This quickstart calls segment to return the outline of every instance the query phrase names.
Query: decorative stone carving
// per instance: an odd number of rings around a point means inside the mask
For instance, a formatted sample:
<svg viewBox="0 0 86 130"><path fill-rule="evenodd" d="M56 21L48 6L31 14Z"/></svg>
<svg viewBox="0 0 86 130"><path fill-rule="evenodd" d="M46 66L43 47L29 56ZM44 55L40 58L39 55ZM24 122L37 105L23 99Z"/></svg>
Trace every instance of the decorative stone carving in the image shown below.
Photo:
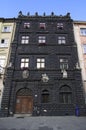
<svg viewBox="0 0 86 130"><path fill-rule="evenodd" d="M48 82L49 80L49 78L47 74L45 73L46 74L42 74L42 81L44 82Z"/></svg>
<svg viewBox="0 0 86 130"><path fill-rule="evenodd" d="M29 75L29 71L28 70L24 70L22 73L22 76L24 79L28 78Z"/></svg>

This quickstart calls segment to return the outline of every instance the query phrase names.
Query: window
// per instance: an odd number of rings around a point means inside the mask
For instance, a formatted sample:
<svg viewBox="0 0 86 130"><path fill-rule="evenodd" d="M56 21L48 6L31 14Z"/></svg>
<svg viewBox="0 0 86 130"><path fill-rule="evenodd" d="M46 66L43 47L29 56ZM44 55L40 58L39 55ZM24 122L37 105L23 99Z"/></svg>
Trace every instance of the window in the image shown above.
<svg viewBox="0 0 86 130"><path fill-rule="evenodd" d="M49 101L49 91L47 90L43 90L42 93L41 97L42 95L42 103L48 103Z"/></svg>
<svg viewBox="0 0 86 130"><path fill-rule="evenodd" d="M84 44L82 45L83 49L83 53L86 54L86 44Z"/></svg>
<svg viewBox="0 0 86 130"><path fill-rule="evenodd" d="M69 104L72 102L72 94L71 90L69 86L64 85L64 86L61 87L59 93L59 99L60 103Z"/></svg>
<svg viewBox="0 0 86 130"><path fill-rule="evenodd" d="M9 39L1 39L0 43L0 47L8 47Z"/></svg>
<svg viewBox="0 0 86 130"><path fill-rule="evenodd" d="M57 23L57 29L63 29L63 23Z"/></svg>
<svg viewBox="0 0 86 130"><path fill-rule="evenodd" d="M46 37L44 36L39 36L38 43L41 44L45 44L46 42Z"/></svg>
<svg viewBox="0 0 86 130"><path fill-rule="evenodd" d="M28 44L29 42L29 36L22 36L21 43L24 44Z"/></svg>
<svg viewBox="0 0 86 130"><path fill-rule="evenodd" d="M59 36L58 39L58 44L65 44L66 42L66 40L64 36Z"/></svg>
<svg viewBox="0 0 86 130"><path fill-rule="evenodd" d="M24 23L24 28L26 29L30 28L30 23Z"/></svg>
<svg viewBox="0 0 86 130"><path fill-rule="evenodd" d="M38 58L37 61L37 69L44 68L45 68L45 59L43 58Z"/></svg>
<svg viewBox="0 0 86 130"><path fill-rule="evenodd" d="M45 23L40 23L40 29L45 29L46 27Z"/></svg>
<svg viewBox="0 0 86 130"><path fill-rule="evenodd" d="M3 32L11 32L11 26L3 26L2 31Z"/></svg>
<svg viewBox="0 0 86 130"><path fill-rule="evenodd" d="M65 70L68 69L68 59L60 59L60 68L61 70Z"/></svg>
<svg viewBox="0 0 86 130"><path fill-rule="evenodd" d="M80 34L84 36L86 36L86 28L80 28Z"/></svg>
<svg viewBox="0 0 86 130"><path fill-rule="evenodd" d="M3 73L3 69L5 66L6 60L6 56L0 56L0 72Z"/></svg>
<svg viewBox="0 0 86 130"><path fill-rule="evenodd" d="M27 58L22 58L21 61L21 66L19 67L24 68L28 68L29 66L29 59Z"/></svg>

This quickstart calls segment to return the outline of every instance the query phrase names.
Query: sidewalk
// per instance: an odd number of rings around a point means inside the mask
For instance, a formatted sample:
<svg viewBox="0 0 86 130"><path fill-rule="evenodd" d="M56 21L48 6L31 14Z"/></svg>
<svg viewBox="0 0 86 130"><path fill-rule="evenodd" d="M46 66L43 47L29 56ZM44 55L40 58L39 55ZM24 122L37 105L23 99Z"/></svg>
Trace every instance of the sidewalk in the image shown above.
<svg viewBox="0 0 86 130"><path fill-rule="evenodd" d="M86 130L86 117L82 117L68 116L61 116L53 117L55 116L48 117L42 116L44 117L23 117L19 118L13 117L4 118L0 118L0 130Z"/></svg>

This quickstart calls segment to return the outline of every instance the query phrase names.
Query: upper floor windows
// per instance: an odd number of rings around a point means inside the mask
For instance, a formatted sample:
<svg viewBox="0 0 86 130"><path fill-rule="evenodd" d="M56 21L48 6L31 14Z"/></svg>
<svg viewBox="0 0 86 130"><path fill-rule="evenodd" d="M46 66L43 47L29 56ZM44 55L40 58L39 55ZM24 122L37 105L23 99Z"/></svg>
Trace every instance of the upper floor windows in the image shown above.
<svg viewBox="0 0 86 130"><path fill-rule="evenodd" d="M63 70L67 70L68 68L68 59L63 58L63 60L61 57L60 62L60 69Z"/></svg>
<svg viewBox="0 0 86 130"><path fill-rule="evenodd" d="M23 58L21 59L21 63L20 67L23 68L28 68L29 66L29 58Z"/></svg>
<svg viewBox="0 0 86 130"><path fill-rule="evenodd" d="M44 68L45 68L45 59L43 58L37 58L37 69Z"/></svg>
<svg viewBox="0 0 86 130"><path fill-rule="evenodd" d="M83 53L86 54L86 44L84 44L82 45L83 49Z"/></svg>
<svg viewBox="0 0 86 130"><path fill-rule="evenodd" d="M11 32L11 26L3 26L2 31L3 32Z"/></svg>
<svg viewBox="0 0 86 130"><path fill-rule="evenodd" d="M58 39L58 44L65 44L66 43L66 39L65 36L59 36Z"/></svg>
<svg viewBox="0 0 86 130"><path fill-rule="evenodd" d="M0 40L0 47L8 47L9 39L5 38L4 38Z"/></svg>
<svg viewBox="0 0 86 130"><path fill-rule="evenodd" d="M39 36L38 41L39 44L45 44L46 42L46 37L44 36Z"/></svg>
<svg viewBox="0 0 86 130"><path fill-rule="evenodd" d="M0 73L3 73L3 67L5 67L6 61L6 56L0 56Z"/></svg>
<svg viewBox="0 0 86 130"><path fill-rule="evenodd" d="M57 29L63 29L63 23L57 23Z"/></svg>
<svg viewBox="0 0 86 130"><path fill-rule="evenodd" d="M21 40L21 44L28 44L29 42L29 36L22 36Z"/></svg>
<svg viewBox="0 0 86 130"><path fill-rule="evenodd" d="M23 26L26 30L27 29L31 27L31 23L29 22L25 22L24 24L23 22ZM62 22L58 22L60 23L57 23L57 25L55 25L57 29L63 29L64 25ZM46 29L46 23L42 22L39 22L41 23L37 23L39 24L39 28L42 29ZM53 29L52 23L51 26Z"/></svg>
<svg viewBox="0 0 86 130"><path fill-rule="evenodd" d="M80 34L84 36L86 36L86 28L80 28Z"/></svg>
<svg viewBox="0 0 86 130"><path fill-rule="evenodd" d="M40 29L45 29L46 28L46 24L44 23L40 23Z"/></svg>
<svg viewBox="0 0 86 130"><path fill-rule="evenodd" d="M30 23L24 23L24 28L26 29L30 28Z"/></svg>

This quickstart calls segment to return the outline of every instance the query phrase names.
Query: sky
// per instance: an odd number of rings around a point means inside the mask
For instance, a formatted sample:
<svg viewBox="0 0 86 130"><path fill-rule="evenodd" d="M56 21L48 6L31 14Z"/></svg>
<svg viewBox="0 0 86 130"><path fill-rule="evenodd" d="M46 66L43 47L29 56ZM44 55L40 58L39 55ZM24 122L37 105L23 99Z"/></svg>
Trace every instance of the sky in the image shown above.
<svg viewBox="0 0 86 130"><path fill-rule="evenodd" d="M72 19L75 20L86 21L86 0L0 0L0 18L4 17L5 18L15 18L13 17L17 18L18 16L18 12L21 11L24 15L28 15L27 14L29 11L30 15L35 15L35 12L38 12L39 15L43 15L44 11L46 14L46 15L50 15L53 11L55 15L60 16L58 15L63 15L63 16L67 14L69 12Z"/></svg>

